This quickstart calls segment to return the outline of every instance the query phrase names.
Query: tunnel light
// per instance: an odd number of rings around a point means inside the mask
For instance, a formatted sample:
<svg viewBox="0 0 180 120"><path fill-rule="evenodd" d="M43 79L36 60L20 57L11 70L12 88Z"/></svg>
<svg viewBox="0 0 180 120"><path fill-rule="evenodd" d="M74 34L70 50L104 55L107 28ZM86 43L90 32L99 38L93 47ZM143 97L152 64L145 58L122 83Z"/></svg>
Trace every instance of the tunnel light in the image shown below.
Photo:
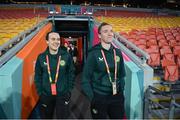
<svg viewBox="0 0 180 120"><path fill-rule="evenodd" d="M48 13L52 14L55 12L51 11Z"/></svg>
<svg viewBox="0 0 180 120"><path fill-rule="evenodd" d="M92 15L92 12L87 12L87 11L83 14Z"/></svg>

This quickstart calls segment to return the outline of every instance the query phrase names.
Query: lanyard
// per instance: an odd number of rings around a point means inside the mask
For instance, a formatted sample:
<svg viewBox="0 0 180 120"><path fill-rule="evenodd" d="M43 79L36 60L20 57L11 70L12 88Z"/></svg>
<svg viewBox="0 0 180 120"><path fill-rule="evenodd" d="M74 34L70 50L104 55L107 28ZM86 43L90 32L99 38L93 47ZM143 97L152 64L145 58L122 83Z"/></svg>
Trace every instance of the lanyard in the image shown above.
<svg viewBox="0 0 180 120"><path fill-rule="evenodd" d="M110 82L112 82L112 78L111 77L109 68L105 55L103 50L101 48L101 52L105 63L108 75ZM114 55L115 69L115 75L114 73L115 77L116 78L114 78L116 82L117 78L117 66L116 57L116 53L115 49L113 49Z"/></svg>
<svg viewBox="0 0 180 120"><path fill-rule="evenodd" d="M49 80L51 84L53 81L52 80L50 68L49 59L48 55L46 55L47 67L49 76ZM59 56L57 67L56 71L55 80L54 82L56 83L58 78L58 75L60 74L58 74L60 66L60 64L61 56Z"/></svg>

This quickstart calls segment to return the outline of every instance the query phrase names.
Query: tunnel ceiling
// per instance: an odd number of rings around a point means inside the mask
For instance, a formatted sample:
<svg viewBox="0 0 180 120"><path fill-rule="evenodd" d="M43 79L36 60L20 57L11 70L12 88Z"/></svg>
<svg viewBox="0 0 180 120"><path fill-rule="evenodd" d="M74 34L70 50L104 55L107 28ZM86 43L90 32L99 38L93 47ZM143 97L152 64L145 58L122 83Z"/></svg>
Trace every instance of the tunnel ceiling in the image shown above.
<svg viewBox="0 0 180 120"><path fill-rule="evenodd" d="M82 34L87 34L89 30L88 25L88 21L68 21L60 20L62 21L56 20L55 23L55 30L59 32L61 36L66 37L70 36L72 37L76 37L84 35Z"/></svg>

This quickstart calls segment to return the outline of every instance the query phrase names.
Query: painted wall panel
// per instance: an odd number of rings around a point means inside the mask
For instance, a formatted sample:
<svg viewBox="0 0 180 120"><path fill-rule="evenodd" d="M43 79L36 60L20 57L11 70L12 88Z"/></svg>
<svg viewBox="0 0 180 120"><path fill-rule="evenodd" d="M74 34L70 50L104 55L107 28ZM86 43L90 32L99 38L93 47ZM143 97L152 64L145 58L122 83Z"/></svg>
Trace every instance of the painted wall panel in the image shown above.
<svg viewBox="0 0 180 120"><path fill-rule="evenodd" d="M125 66L127 75L126 77L125 84L125 104L126 114L128 119L142 119L143 98L142 97L143 89L142 91L143 85L143 72L137 65L132 62L125 62Z"/></svg>
<svg viewBox="0 0 180 120"><path fill-rule="evenodd" d="M22 106L21 117L24 118L28 118L29 115L33 109L36 104L38 100L38 96L36 92L34 81L34 70L35 64L37 57L41 52L45 50L47 46L46 43L45 37L47 32L49 32L52 28L52 24L49 23L41 29L23 49L16 55L19 58L23 59L23 66L22 91Z"/></svg>
<svg viewBox="0 0 180 120"><path fill-rule="evenodd" d="M4 65L0 68L0 89L1 87L0 94L0 107L3 112L4 113L0 113L0 116L2 116L2 118L20 118L21 108L21 104L22 84L22 65L23 61L20 59L16 57L13 57Z"/></svg>

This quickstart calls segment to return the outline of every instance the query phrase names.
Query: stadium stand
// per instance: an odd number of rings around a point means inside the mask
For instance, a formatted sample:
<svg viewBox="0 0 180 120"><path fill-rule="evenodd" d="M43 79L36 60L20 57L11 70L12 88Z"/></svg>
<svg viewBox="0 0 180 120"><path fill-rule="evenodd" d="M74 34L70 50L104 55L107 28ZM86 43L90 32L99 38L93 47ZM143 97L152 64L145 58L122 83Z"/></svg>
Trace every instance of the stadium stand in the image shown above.
<svg viewBox="0 0 180 120"><path fill-rule="evenodd" d="M85 17L92 15L83 16L80 20L88 20L88 32L86 32L87 36L80 36L77 43L78 50L81 51L79 54L82 64L85 59L84 53L85 55L87 48L85 41L89 39L88 48L96 44L100 41L98 40L97 25L101 22L106 22L111 24L116 32L135 46L134 49L131 44L127 44L115 35L117 38L116 42L123 43L126 51L130 50L141 60L140 64L133 61L134 56L132 57L130 53L128 57L123 50L123 57L125 61L127 76L125 91L126 105L127 110L126 113L128 118L132 119L136 118L140 119L147 118L143 116L147 109L143 108L144 102L148 101L162 103L160 102L172 103L172 105L166 106L170 112L174 106L178 106L177 104L180 100L180 96L174 93L172 85L179 87L180 71L180 17L176 17L167 15L159 15L153 12L147 12L142 10L138 11L110 10L99 7L90 6L90 7L74 5L51 5L44 9L35 5L23 8L25 7L10 6L12 7L0 7L0 48L13 38L37 25L46 19L50 21L51 17L55 14L55 18L64 20L67 19L71 21L78 20L76 17L88 12L94 12L93 16L96 16L95 21ZM5 84L10 85L12 81L13 94L12 103L18 103L17 107L21 107L22 108L17 110L15 104L12 109L8 106L5 113L12 113L13 118L33 118L33 112L38 112L38 98L35 90L32 76L34 75L34 65L36 56L47 46L44 40L45 34L52 29L54 29L54 24L49 24L41 28L35 28L42 32L40 33L37 32L36 36L29 41L20 52L13 56L7 64L3 63L2 68L5 66L6 72L1 72L5 69L0 69L1 73L0 77L8 76L8 80ZM81 77L79 73L77 80L76 87L74 90L76 94L73 94L73 103L70 109L75 113L70 113L77 118L84 118L89 117L89 111L87 111L89 103L81 92L80 81ZM162 95L168 93L168 96L164 97L161 96L161 92L152 92L153 96L148 94L146 100L144 101L145 92L146 88L151 89L148 85L152 83L158 83L157 89L162 90ZM8 67L12 65L12 63L18 63L14 73L13 69L7 76ZM168 118L179 118L179 115L171 114L169 112L169 116L151 117L152 118L159 118L163 117ZM149 115L156 110L163 110L159 107L154 109L149 103L148 109ZM18 92L22 94L16 96L13 92L18 88ZM154 80L150 79L153 74L152 68L154 69ZM135 47L139 47L141 51L136 51ZM7 97L6 94L0 92L3 97ZM174 96L169 96L169 92L172 92ZM2 91L5 91L7 86L5 86ZM159 78L154 82L156 76ZM144 52L146 56L144 58L143 53ZM50 11L54 12L50 15ZM62 36L61 39L66 40ZM15 72L19 72L18 76ZM112 44L117 47L117 44ZM5 107L0 106L0 112L1 108ZM56 20L56 26L58 22ZM68 31L64 32L68 34ZM83 98L85 102L82 102ZM16 110L13 114L13 110ZM148 57L150 58L146 61ZM78 104L85 104L81 105ZM1 112L0 117L1 119Z"/></svg>
<svg viewBox="0 0 180 120"><path fill-rule="evenodd" d="M47 10L38 9L28 8L20 8L22 9L14 8L0 8L0 46L1 46L9 40L13 38L22 32L28 30L39 23L43 20L48 16L48 14Z"/></svg>

